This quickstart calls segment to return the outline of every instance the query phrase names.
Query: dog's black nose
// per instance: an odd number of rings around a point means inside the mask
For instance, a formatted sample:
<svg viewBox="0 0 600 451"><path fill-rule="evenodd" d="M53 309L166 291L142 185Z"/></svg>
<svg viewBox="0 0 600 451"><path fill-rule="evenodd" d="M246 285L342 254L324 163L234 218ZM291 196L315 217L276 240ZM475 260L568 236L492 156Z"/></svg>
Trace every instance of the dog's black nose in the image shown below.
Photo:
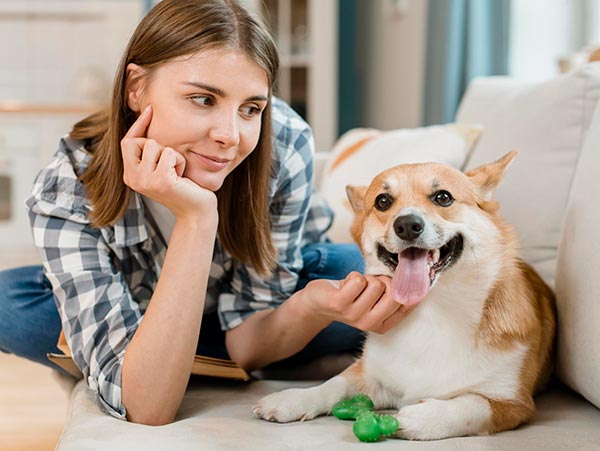
<svg viewBox="0 0 600 451"><path fill-rule="evenodd" d="M424 222L419 216L412 214L408 215L397 217L394 223L394 230L398 237L404 240L408 241L412 241L420 236L424 229Z"/></svg>

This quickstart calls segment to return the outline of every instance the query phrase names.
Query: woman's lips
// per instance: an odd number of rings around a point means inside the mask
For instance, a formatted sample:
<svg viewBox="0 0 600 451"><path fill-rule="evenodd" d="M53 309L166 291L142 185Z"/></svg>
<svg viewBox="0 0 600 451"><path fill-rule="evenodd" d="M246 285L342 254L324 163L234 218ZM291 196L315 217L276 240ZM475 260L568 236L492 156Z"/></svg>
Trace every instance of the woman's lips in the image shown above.
<svg viewBox="0 0 600 451"><path fill-rule="evenodd" d="M230 162L230 160L220 159L199 154L192 152L190 152L193 156L203 164L207 169L216 171L224 169Z"/></svg>

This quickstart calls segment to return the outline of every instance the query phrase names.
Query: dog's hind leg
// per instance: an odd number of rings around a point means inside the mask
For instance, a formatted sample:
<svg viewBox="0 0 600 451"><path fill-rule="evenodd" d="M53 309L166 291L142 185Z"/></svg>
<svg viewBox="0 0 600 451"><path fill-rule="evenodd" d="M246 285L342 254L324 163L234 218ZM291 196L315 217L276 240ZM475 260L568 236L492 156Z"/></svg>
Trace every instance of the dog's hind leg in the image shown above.
<svg viewBox="0 0 600 451"><path fill-rule="evenodd" d="M533 415L534 409L533 401L522 403L511 401L495 401L479 394L469 393L451 399L441 400L432 398L423 400L416 404L406 406L401 409L396 417L399 423L399 430L396 437L415 440L432 440L471 435L486 435L492 433L514 428L528 420Z"/></svg>
<svg viewBox="0 0 600 451"><path fill-rule="evenodd" d="M341 400L359 393L365 393L371 395L366 388L362 370L362 362L358 361L341 373L322 384L314 387L303 389L289 389L269 395L259 400L253 408L255 416L266 420L284 423L288 422L309 420L321 415L329 414L336 403Z"/></svg>

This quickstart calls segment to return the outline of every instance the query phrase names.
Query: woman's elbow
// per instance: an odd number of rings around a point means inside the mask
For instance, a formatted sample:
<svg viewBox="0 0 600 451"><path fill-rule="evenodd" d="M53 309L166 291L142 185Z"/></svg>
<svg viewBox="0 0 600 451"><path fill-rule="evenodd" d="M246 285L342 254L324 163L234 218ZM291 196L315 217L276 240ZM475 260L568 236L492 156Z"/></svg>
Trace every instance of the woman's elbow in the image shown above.
<svg viewBox="0 0 600 451"><path fill-rule="evenodd" d="M227 351L229 355L231 360L233 361L240 367L245 371L248 372L261 368L263 366L258 358L252 353L244 351L235 346L227 346Z"/></svg>
<svg viewBox="0 0 600 451"><path fill-rule="evenodd" d="M127 420L132 423L144 425L149 426L164 426L173 423L175 419L175 415L169 414L164 413L166 412L140 412L139 414L128 412L127 415Z"/></svg>
<svg viewBox="0 0 600 451"><path fill-rule="evenodd" d="M242 369L248 373L255 370L262 368L259 364L249 360L246 361L242 361L238 364Z"/></svg>
<svg viewBox="0 0 600 451"><path fill-rule="evenodd" d="M235 347L232 349L228 349L228 353L232 361L233 361L246 372L253 371L259 367L255 361L252 356L247 353L243 352L236 351Z"/></svg>
<svg viewBox="0 0 600 451"><path fill-rule="evenodd" d="M126 410L126 415L127 421L132 423L150 426L163 426L174 422L177 412L177 408L174 406L166 406L156 402L134 402L130 399L128 400L124 400L123 404Z"/></svg>

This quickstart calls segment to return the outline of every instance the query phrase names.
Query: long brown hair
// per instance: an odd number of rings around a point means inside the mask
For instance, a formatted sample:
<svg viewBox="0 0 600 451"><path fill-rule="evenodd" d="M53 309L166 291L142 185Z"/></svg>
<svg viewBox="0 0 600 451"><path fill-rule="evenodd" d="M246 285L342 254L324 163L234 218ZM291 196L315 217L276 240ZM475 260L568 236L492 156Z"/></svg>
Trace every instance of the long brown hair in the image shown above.
<svg viewBox="0 0 600 451"><path fill-rule="evenodd" d="M138 116L127 104L126 69L129 63L134 63L145 69L148 76L160 65L175 58L192 54L202 50L218 47L237 48L244 52L266 72L270 95L278 74L279 58L273 40L262 24L234 0L163 0L148 13L135 30L120 63L114 81L112 103L108 110L96 113L75 124L70 136L84 141L87 150L93 154L88 170L81 177L93 207L90 216L95 227L110 226L125 215L132 191L123 183L123 163L119 143ZM276 266L277 253L271 238L268 195L272 156L272 139L271 106L270 102L263 111L261 131L257 146L241 164L227 177L217 193L219 217L218 236L225 249L238 261L251 264L259 274L266 275Z"/></svg>

